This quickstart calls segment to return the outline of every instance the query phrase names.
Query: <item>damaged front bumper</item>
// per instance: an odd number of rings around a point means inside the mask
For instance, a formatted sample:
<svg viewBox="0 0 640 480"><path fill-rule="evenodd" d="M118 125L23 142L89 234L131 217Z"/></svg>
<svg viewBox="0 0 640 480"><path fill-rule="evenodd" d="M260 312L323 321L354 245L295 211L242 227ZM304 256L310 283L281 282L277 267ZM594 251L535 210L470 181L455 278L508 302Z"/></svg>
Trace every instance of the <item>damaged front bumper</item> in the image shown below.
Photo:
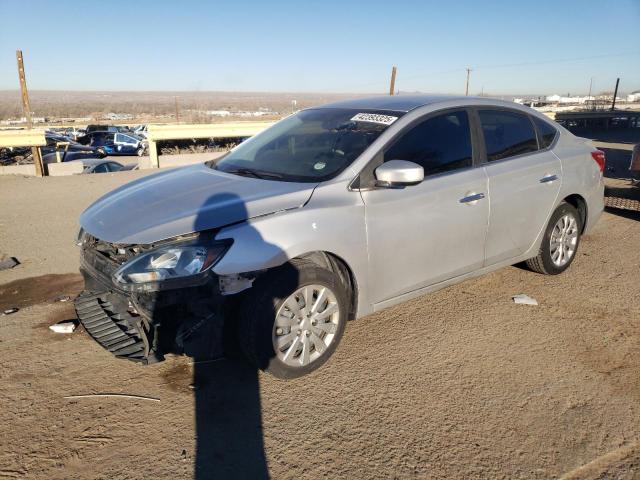
<svg viewBox="0 0 640 480"><path fill-rule="evenodd" d="M130 292L117 287L111 280L113 273L120 267L120 263L97 249L83 246L80 269L85 281L85 290L75 299L75 307L78 318L91 337L115 356L143 363L152 363L163 360L166 353L186 354L198 358L220 357L223 353L224 313L230 302L220 291L218 277L212 274L200 285L147 292Z"/></svg>

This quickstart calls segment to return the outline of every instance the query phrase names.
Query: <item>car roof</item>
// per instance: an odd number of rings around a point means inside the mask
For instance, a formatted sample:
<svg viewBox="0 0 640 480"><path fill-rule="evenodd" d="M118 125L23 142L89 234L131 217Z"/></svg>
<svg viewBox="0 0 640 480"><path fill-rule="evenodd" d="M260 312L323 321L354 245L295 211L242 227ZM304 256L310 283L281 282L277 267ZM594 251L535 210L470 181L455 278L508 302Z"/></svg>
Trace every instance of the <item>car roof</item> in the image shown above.
<svg viewBox="0 0 640 480"><path fill-rule="evenodd" d="M114 163L122 165L118 162L113 160L107 159L87 158L83 158L85 159L77 159L67 163L71 163L73 162L77 163L81 163L86 167L96 166L101 164L104 163Z"/></svg>
<svg viewBox="0 0 640 480"><path fill-rule="evenodd" d="M451 100L462 99L466 97L443 95L381 95L369 97L352 99L332 103L320 106L322 108L336 108L361 109L388 110L402 112L408 112L416 108L435 103Z"/></svg>
<svg viewBox="0 0 640 480"><path fill-rule="evenodd" d="M335 102L311 108L337 108L371 110L381 110L401 112L405 113L420 107L445 102L449 102L453 101L470 104L479 103L485 104L489 103L497 105L514 105L513 103L495 99L491 99L484 97L480 97L453 95L378 95L378 96L359 98Z"/></svg>

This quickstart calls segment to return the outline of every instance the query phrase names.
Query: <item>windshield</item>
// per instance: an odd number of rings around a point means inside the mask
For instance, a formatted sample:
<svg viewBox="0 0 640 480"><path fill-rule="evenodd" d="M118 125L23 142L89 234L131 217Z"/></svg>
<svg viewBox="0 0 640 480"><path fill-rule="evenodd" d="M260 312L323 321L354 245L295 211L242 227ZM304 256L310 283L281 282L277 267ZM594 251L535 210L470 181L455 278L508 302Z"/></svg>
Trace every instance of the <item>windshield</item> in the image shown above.
<svg viewBox="0 0 640 480"><path fill-rule="evenodd" d="M256 136L242 143L222 158L210 163L212 167L225 172L265 179L301 182L318 182L332 178L349 166L368 146L375 141L386 128L403 114L399 112L373 111L348 109L321 108L302 111L283 120Z"/></svg>

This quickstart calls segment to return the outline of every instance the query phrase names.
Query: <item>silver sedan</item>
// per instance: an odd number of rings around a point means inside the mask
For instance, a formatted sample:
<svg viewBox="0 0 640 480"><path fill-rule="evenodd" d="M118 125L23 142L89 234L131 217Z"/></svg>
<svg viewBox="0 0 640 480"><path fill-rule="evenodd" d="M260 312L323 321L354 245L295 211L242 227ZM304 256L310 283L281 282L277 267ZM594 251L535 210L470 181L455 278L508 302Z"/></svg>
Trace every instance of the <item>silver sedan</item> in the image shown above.
<svg viewBox="0 0 640 480"><path fill-rule="evenodd" d="M255 366L285 379L300 376L320 367L334 352L349 321L415 297L512 264L524 262L535 272L556 275L567 269L576 256L581 236L592 228L602 213L604 154L534 110L508 102L472 97L390 96L347 101L301 111L248 140L220 159L199 165L159 173L119 188L96 202L82 214L79 241L87 290L75 304L80 318L95 339L118 356L146 362L162 359L165 352L191 353L189 342L204 325L218 333L235 331L238 346Z"/></svg>

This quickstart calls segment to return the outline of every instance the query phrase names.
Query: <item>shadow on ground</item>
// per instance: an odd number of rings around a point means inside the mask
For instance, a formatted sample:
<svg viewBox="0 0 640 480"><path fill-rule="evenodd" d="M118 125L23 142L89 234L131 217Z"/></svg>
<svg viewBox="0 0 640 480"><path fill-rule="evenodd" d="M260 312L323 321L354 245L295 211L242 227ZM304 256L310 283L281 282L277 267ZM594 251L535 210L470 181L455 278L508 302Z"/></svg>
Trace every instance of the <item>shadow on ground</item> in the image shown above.
<svg viewBox="0 0 640 480"><path fill-rule="evenodd" d="M271 335L278 302L284 293L293 291L299 277L297 270L286 264L278 269L283 281L264 289L269 279L266 275L255 280L253 287L242 293L224 298L219 292L217 279L208 286L157 293L151 315L157 323L153 349L161 356L166 353L184 354L192 358L194 366L192 386L195 400L196 446L194 479L268 478L269 474L263 441L262 412L258 369L243 359L241 347L246 344L258 347L252 351L256 366L266 367L274 354ZM201 207L193 231L207 232L218 209L223 207L228 218L249 218L246 206L240 197L231 193L219 193L208 198ZM243 240L251 245L266 245L258 231L247 225L243 229ZM176 293L181 296L180 305L167 307ZM276 248L270 245L270 252L277 252ZM186 291L197 289L196 295ZM260 291L260 297L255 297L255 291Z"/></svg>

